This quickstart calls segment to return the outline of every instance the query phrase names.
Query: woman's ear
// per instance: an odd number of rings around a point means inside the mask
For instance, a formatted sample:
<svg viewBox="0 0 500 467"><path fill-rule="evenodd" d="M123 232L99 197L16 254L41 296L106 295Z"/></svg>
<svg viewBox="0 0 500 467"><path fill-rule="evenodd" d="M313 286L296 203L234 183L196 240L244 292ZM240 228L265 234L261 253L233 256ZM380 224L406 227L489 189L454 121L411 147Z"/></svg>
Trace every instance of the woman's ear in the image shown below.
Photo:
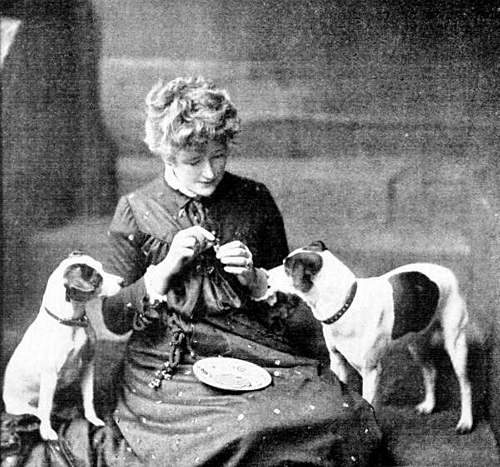
<svg viewBox="0 0 500 467"><path fill-rule="evenodd" d="M161 154L159 154L162 160L166 167L167 166L174 167L176 164L177 149L170 144L165 144L167 145L162 146Z"/></svg>
<svg viewBox="0 0 500 467"><path fill-rule="evenodd" d="M161 156L161 157L164 164L169 167L173 167L175 164L175 156L165 154Z"/></svg>

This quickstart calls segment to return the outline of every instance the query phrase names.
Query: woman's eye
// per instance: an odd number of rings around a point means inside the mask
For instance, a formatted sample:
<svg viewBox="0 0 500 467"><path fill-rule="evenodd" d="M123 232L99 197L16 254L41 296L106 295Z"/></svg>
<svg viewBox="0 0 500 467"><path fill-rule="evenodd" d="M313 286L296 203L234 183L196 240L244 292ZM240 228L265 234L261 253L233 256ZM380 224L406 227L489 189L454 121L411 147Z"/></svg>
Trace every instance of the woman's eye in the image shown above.
<svg viewBox="0 0 500 467"><path fill-rule="evenodd" d="M200 163L200 160L196 159L197 160L192 160L186 163L188 163L188 165L194 166Z"/></svg>

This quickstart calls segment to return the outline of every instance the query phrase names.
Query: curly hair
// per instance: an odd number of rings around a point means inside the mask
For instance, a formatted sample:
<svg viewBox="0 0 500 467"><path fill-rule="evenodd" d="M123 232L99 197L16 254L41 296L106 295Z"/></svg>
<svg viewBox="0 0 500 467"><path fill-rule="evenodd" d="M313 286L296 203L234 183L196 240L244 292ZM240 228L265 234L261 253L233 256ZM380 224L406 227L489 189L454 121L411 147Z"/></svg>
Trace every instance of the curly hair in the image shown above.
<svg viewBox="0 0 500 467"><path fill-rule="evenodd" d="M201 77L190 77L188 78L178 78L168 82L160 79L153 87L146 97L145 141L151 151L164 157L170 157L171 148L181 148L203 144L209 140L213 140L226 144L239 132L240 122L236 110L226 90L216 88L214 83Z"/></svg>

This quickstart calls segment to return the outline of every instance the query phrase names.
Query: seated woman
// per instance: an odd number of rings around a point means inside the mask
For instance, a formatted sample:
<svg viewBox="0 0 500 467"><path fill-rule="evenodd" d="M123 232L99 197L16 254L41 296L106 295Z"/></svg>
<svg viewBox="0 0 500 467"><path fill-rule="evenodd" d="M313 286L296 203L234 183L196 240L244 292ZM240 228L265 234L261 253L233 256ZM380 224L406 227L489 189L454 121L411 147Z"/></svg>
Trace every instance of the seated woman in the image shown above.
<svg viewBox="0 0 500 467"><path fill-rule="evenodd" d="M286 339L275 309L257 300L267 290L266 270L280 264L288 252L282 217L268 189L262 184L224 171L233 139L240 129L236 110L227 93L202 78L180 78L167 83L160 81L147 95L146 144L164 163L164 172L150 184L120 199L109 230L111 250L110 271L125 278L125 288L103 304L104 323L113 333L122 334L132 330L127 348L116 410L108 427L89 431L90 444L82 441L81 428L75 422L64 431L72 453L88 464L107 465L217 466L320 465L371 465L381 437L371 409L359 396L344 392L333 376L320 374L318 361L302 356ZM273 374L272 385L257 391L224 391L201 383L192 372L194 361L211 356L234 357L258 364Z"/></svg>

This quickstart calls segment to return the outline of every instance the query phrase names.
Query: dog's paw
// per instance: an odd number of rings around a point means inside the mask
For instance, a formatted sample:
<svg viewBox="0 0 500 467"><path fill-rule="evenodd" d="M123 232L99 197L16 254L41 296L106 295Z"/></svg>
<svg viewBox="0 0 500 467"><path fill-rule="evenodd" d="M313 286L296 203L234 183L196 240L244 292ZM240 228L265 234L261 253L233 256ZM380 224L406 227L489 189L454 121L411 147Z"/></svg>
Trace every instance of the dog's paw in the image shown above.
<svg viewBox="0 0 500 467"><path fill-rule="evenodd" d="M465 420L461 418L457 424L455 430L457 434L467 434L471 432L472 430L473 424L471 420Z"/></svg>
<svg viewBox="0 0 500 467"><path fill-rule="evenodd" d="M426 401L421 402L423 403L418 404L415 408L415 409L419 414L423 415L427 415L433 412L434 408L434 404L430 402Z"/></svg>
<svg viewBox="0 0 500 467"><path fill-rule="evenodd" d="M98 417L97 416L96 414L91 414L93 415L86 415L85 417L89 422L95 426L104 426L105 424L105 422Z"/></svg>
<svg viewBox="0 0 500 467"><path fill-rule="evenodd" d="M40 426L40 434L43 440L50 441L57 441L58 439L58 435L56 431L52 429L52 428L49 424L45 424L43 422Z"/></svg>

